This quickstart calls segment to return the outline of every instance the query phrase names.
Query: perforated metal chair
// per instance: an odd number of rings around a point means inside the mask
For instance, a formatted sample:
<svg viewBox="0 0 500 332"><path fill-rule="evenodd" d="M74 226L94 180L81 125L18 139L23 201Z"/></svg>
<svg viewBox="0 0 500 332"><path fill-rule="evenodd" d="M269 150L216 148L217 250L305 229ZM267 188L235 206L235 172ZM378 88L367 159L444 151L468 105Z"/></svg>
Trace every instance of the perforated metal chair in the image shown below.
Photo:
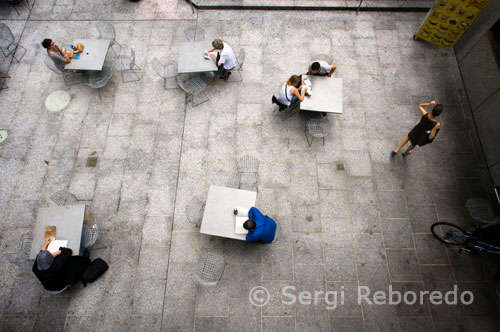
<svg viewBox="0 0 500 332"><path fill-rule="evenodd" d="M14 253L9 253L5 255L5 258L11 263L16 264L20 264L24 263L28 261L31 248L33 239L31 235L29 234L25 234L21 236L20 246L18 251Z"/></svg>
<svg viewBox="0 0 500 332"><path fill-rule="evenodd" d="M224 257L218 254L214 253L206 253L201 256L199 264L199 268L197 272L193 272L192 278L198 285L203 286L213 286L217 285L221 277L225 267L225 262Z"/></svg>
<svg viewBox="0 0 500 332"><path fill-rule="evenodd" d="M204 90L206 89L207 85L203 78L200 76L195 76L190 79L184 80L177 76L177 83L181 89L185 91L188 96L188 100L192 101L192 106L195 107L209 100L209 99ZM205 97L202 101L195 103L193 98L201 93Z"/></svg>
<svg viewBox="0 0 500 332"><path fill-rule="evenodd" d="M25 48L17 43L13 34L9 27L5 23L0 23L0 48L4 56L7 57L13 54L17 62L21 60L27 51ZM22 55L19 57L17 54L17 50L19 47L22 51Z"/></svg>
<svg viewBox="0 0 500 332"><path fill-rule="evenodd" d="M89 223L85 222L83 225L81 241L81 245L79 245L83 248L87 248L93 245L94 245L97 240L98 236L98 227L96 223Z"/></svg>
<svg viewBox="0 0 500 332"><path fill-rule="evenodd" d="M18 15L20 15L20 13L17 7L17 5L23 2L25 2L26 6L29 12L30 10L31 12L31 5L29 2L29 0L6 0L6 2L12 6Z"/></svg>
<svg viewBox="0 0 500 332"><path fill-rule="evenodd" d="M63 77L63 80L66 86L70 86L78 84L84 83L84 74L66 70L62 71L57 68L54 63L49 57L45 57L44 62L47 68L48 68L53 72Z"/></svg>
<svg viewBox="0 0 500 332"><path fill-rule="evenodd" d="M237 59L237 64L235 70L239 75L239 79L238 79L234 81L229 81L232 82L240 82L243 80L242 75L244 61L246 56L245 49L243 48L241 48Z"/></svg>
<svg viewBox="0 0 500 332"><path fill-rule="evenodd" d="M203 28L196 25L193 25L184 30L185 37L186 35L187 40L192 41L201 41L205 40L205 31Z"/></svg>
<svg viewBox="0 0 500 332"><path fill-rule="evenodd" d="M94 89L97 89L99 97L102 101L102 95L101 97L100 89L106 86L112 77L113 75L113 70L111 67L103 66L102 70L100 71L92 71L90 74L89 79L88 86Z"/></svg>
<svg viewBox="0 0 500 332"><path fill-rule="evenodd" d="M330 133L329 123L327 119L321 118L312 118L314 119L310 119L307 123L307 127L305 131L306 140L307 140L309 147L311 146L314 139L315 138L323 138L323 144L324 146L325 137L329 135ZM307 135L308 134L312 136L310 143Z"/></svg>
<svg viewBox="0 0 500 332"><path fill-rule="evenodd" d="M164 79L164 88L167 89L167 80L169 79L176 78L178 74L177 62L173 61L171 62L166 64L162 64L156 57L152 59L152 63L151 64L153 69L157 75Z"/></svg>
<svg viewBox="0 0 500 332"><path fill-rule="evenodd" d="M467 209L473 220L481 224L497 222L498 221L495 217L493 209L490 203L487 199L481 198L471 198L473 199L468 199L465 205Z"/></svg>
<svg viewBox="0 0 500 332"><path fill-rule="evenodd" d="M272 103L276 104L278 106L274 109L273 113L277 113L281 114L282 120L283 121L287 120L288 119L296 113L299 109L300 103L298 102L291 106L287 106L278 101L276 97L273 94L272 99Z"/></svg>
<svg viewBox="0 0 500 332"><path fill-rule="evenodd" d="M60 190L51 195L50 198L53 202L60 206L73 205L75 205L79 203L79 202L76 196L68 191L64 190Z"/></svg>
<svg viewBox="0 0 500 332"><path fill-rule="evenodd" d="M139 81L140 79L139 75L137 74L141 69L142 68L138 67L135 61L135 53L133 49L131 47L131 52L130 56L119 56L116 65L115 69L121 73L122 78L122 82L125 83ZM135 78L129 80L125 80L125 74L128 74L127 73L131 74L135 76Z"/></svg>
<svg viewBox="0 0 500 332"><path fill-rule="evenodd" d="M198 226L201 226L202 216L203 218L203 213L205 205L199 199L195 197L194 196L188 204L187 204L185 212L186 212L186 216L189 222Z"/></svg>
<svg viewBox="0 0 500 332"><path fill-rule="evenodd" d="M7 72L0 71L0 90L4 89L8 89L8 87L5 83L6 79L10 78L10 77L7 73Z"/></svg>
<svg viewBox="0 0 500 332"><path fill-rule="evenodd" d="M114 26L110 23L105 21L99 21L96 23L96 27L99 33L98 39L105 39L110 41L110 47L116 57L120 56L122 45L115 40L116 35ZM118 46L118 53L115 49L115 46Z"/></svg>
<svg viewBox="0 0 500 332"><path fill-rule="evenodd" d="M258 175L260 160L252 156L246 155L237 159L236 163L238 175L238 179L239 183L238 188L246 190L258 191Z"/></svg>

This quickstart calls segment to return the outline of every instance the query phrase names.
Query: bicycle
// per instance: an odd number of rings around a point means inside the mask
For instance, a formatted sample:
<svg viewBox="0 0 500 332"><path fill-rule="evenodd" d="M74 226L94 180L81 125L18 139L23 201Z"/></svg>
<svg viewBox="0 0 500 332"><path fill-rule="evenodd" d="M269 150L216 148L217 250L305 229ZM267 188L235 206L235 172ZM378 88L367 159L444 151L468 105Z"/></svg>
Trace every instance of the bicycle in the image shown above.
<svg viewBox="0 0 500 332"><path fill-rule="evenodd" d="M500 240L500 223L477 227L473 232L467 232L459 226L448 222L437 222L431 225L431 232L437 239L444 243L451 245L462 246L458 251L464 250L469 253L482 252L500 254L500 243L496 243ZM493 244L485 242L484 241L491 241L498 241ZM440 231L440 226L443 229Z"/></svg>

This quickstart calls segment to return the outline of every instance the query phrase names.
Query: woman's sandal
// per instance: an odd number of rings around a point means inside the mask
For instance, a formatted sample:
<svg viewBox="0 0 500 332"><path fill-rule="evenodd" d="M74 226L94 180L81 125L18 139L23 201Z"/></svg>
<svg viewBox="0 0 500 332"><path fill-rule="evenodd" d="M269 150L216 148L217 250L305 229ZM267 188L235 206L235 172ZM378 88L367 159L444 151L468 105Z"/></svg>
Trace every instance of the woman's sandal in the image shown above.
<svg viewBox="0 0 500 332"><path fill-rule="evenodd" d="M412 151L408 151L410 152L405 152L401 154L404 156L406 156L412 153Z"/></svg>

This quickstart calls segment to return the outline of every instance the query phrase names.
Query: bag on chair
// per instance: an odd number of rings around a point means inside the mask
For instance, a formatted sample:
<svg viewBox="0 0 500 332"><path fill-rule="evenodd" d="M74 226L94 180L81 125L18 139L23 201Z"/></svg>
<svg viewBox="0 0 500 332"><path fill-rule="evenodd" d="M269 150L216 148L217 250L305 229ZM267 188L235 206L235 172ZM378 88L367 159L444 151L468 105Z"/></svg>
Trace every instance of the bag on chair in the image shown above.
<svg viewBox="0 0 500 332"><path fill-rule="evenodd" d="M85 288L87 284L87 283L91 283L95 281L96 280L107 271L109 267L107 263L103 260L100 258L96 258L98 259L93 260L89 267L83 272L82 277L82 282L84 286Z"/></svg>

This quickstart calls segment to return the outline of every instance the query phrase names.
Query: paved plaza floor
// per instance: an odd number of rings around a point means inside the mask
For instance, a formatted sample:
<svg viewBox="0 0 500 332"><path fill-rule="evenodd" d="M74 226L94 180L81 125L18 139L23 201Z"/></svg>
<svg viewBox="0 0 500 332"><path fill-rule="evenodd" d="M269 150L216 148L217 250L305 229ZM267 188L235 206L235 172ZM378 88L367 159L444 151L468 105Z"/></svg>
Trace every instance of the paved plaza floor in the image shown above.
<svg viewBox="0 0 500 332"><path fill-rule="evenodd" d="M487 196L487 179L471 126L466 98L454 53L411 39L426 13L394 12L298 11L194 11L185 1L35 0L31 13L22 7L19 14L2 3L1 21L10 26L28 52L19 63L14 60L9 69L8 89L0 91L0 129L8 129L9 137L0 146L0 331L202 331L299 331L371 331L499 331L498 297L491 283L499 263L481 255L469 255L440 244L430 233L430 224L439 220L471 227L463 205L468 198ZM13 265L4 255L18 251L22 235L32 235L38 208L55 205L49 197L58 190L68 190L87 205L99 226L99 239L91 249L91 258L102 257L111 266L103 277L85 288L78 284L59 295L47 295L31 272L32 261ZM198 228L186 220L186 206L194 196L204 202L210 185L238 187L236 158L249 154L260 160L257 207L280 224L279 241L269 245L257 245L201 235ZM99 36L95 24L98 20L111 20L124 55L134 48L141 81L125 84L118 73L100 94L83 84L65 87L62 77L45 68L41 40L48 37L67 47L76 38L90 39ZM152 71L151 59L177 60L178 43L188 40L183 31L194 25L204 28L206 41L221 37L237 51L247 50L240 83L235 72L229 82L217 81L206 89L209 101L194 108L174 82L165 82ZM311 60L320 57L338 65L334 76L343 78L343 114L328 115L331 131L324 144L316 139L310 148L303 133L307 116L300 113L283 122L270 100L290 74L304 73ZM391 157L390 152L419 120L418 104L433 100L444 104L440 131L434 143L417 149L409 157ZM431 304L428 297L414 305L372 304L357 301L359 285L370 287L370 300L376 290L409 292L458 290L458 305ZM222 253L227 263L219 286L199 288L190 279L203 252ZM59 113L48 112L44 106L45 97L57 90L69 91L72 99L68 107ZM266 287L271 298L265 307L251 305L248 292L256 286ZM312 304L289 301L301 292L312 292ZM475 302L465 306L460 300L461 292L472 291ZM95 167L87 163L89 157L98 158ZM114 58L110 52L106 64L113 65ZM339 297L332 309L333 293Z"/></svg>

